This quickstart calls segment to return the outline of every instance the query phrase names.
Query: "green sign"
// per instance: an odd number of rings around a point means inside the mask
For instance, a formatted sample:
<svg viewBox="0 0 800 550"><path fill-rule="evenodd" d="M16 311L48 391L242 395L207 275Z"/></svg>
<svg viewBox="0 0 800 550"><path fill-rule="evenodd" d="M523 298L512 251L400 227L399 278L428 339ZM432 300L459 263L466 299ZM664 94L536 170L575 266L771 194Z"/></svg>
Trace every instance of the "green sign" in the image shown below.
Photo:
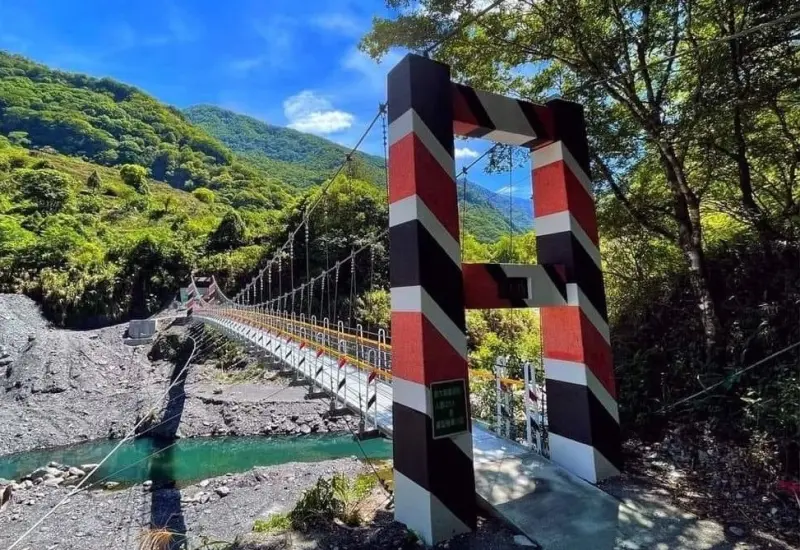
<svg viewBox="0 0 800 550"><path fill-rule="evenodd" d="M433 411L433 439L441 438L468 431L468 413L466 389L466 384L464 379L433 383L431 387Z"/></svg>

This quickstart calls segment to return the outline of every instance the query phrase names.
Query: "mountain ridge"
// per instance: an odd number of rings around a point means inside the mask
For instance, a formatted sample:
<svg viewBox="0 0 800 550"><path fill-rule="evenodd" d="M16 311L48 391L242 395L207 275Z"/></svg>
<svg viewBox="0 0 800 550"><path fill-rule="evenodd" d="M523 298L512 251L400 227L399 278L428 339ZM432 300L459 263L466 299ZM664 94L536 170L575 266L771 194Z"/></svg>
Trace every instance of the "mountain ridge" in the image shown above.
<svg viewBox="0 0 800 550"><path fill-rule="evenodd" d="M213 105L195 105L182 110L187 119L201 128L233 151L266 172L274 175L289 185L299 188L304 188L324 182L341 163L345 154L349 153L349 149L323 137L268 123L255 118ZM459 206L466 202L465 225L468 231L484 242L494 241L509 231L509 198L498 194L472 181L467 181L465 201L463 185L458 185ZM380 156L357 152L354 156L359 162L358 170L363 174L361 178L381 186L385 184L384 159ZM531 230L533 226L533 214L531 200L511 197L511 207L514 231L518 233Z"/></svg>

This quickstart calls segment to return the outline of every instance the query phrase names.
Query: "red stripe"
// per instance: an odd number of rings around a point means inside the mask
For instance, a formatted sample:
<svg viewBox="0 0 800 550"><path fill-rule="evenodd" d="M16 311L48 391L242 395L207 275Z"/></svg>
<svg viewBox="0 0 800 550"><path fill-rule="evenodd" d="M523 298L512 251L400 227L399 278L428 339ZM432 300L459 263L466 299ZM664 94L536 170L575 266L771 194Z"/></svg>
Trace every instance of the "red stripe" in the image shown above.
<svg viewBox="0 0 800 550"><path fill-rule="evenodd" d="M457 197L455 183L416 135L412 132L390 146L389 163L389 203L393 203L416 194L451 235L457 240L459 239L459 226Z"/></svg>
<svg viewBox="0 0 800 550"><path fill-rule="evenodd" d="M304 349L306 345L306 343L305 342L301 342L300 346L299 347L300 350Z"/></svg>
<svg viewBox="0 0 800 550"><path fill-rule="evenodd" d="M593 199L563 160L560 160L533 170L534 205L535 217L539 217L568 210L574 217L595 245L599 243L595 207Z"/></svg>
<svg viewBox="0 0 800 550"><path fill-rule="evenodd" d="M317 351L316 356L318 358L323 354L323 350L321 349Z"/></svg>
<svg viewBox="0 0 800 550"><path fill-rule="evenodd" d="M497 282L491 275L486 268L484 264L470 264L466 263L462 265L464 285L464 295L465 307L468 309L490 309L509 308L513 306L510 301L499 297L499 290Z"/></svg>
<svg viewBox="0 0 800 550"><path fill-rule="evenodd" d="M403 342L403 345L394 347L392 351L392 375L405 380L427 385L434 382L467 377L467 362L423 315L417 312L393 312L391 318L392 335L393 341Z"/></svg>
<svg viewBox="0 0 800 550"><path fill-rule="evenodd" d="M342 357L343 358L340 358L338 363L338 367L341 368L345 365L347 361L346 358Z"/></svg>
<svg viewBox="0 0 800 550"><path fill-rule="evenodd" d="M616 399L617 394L610 346L590 321L577 306L540 308L543 343L543 357L584 363L611 395Z"/></svg>
<svg viewBox="0 0 800 550"><path fill-rule="evenodd" d="M368 377L368 381L366 382L370 383L375 379L376 375L376 371L374 370L373 370L369 373Z"/></svg>

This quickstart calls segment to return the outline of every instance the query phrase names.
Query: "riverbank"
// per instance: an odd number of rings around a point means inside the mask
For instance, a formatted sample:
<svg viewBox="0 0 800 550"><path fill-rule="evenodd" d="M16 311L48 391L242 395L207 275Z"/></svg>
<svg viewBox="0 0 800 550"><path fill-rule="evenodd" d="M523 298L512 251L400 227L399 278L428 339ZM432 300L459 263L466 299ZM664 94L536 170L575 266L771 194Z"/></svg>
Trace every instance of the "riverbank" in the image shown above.
<svg viewBox="0 0 800 550"><path fill-rule="evenodd" d="M35 303L25 296L0 294L0 419L0 455L100 439L123 437L155 403L165 409L169 403L163 398L175 366L167 361L149 361L150 346L130 347L123 343L124 325L89 331L70 331L51 327L41 315ZM304 400L306 388L291 385L289 380L265 368L261 377L245 382L229 384L212 363L201 363L189 367L177 436L303 434L347 431L345 418L327 418L328 402L324 400ZM173 327L176 334L185 333L185 327Z"/></svg>
<svg viewBox="0 0 800 550"><path fill-rule="evenodd" d="M152 525L169 525L171 529L188 533L192 541L198 543L203 539L233 541L237 536L250 532L256 519L289 511L304 491L314 485L319 477L329 477L338 472L352 478L366 470L364 464L354 457L314 463L291 463L265 468L255 468L249 472L216 477L179 489L141 484L118 490L95 490L82 492L70 497L69 502L52 514L19 548L73 550L92 548L112 548L116 550L136 550L143 532ZM14 493L11 503L0 515L0 548L6 548L58 502L69 495L72 488L34 486Z"/></svg>

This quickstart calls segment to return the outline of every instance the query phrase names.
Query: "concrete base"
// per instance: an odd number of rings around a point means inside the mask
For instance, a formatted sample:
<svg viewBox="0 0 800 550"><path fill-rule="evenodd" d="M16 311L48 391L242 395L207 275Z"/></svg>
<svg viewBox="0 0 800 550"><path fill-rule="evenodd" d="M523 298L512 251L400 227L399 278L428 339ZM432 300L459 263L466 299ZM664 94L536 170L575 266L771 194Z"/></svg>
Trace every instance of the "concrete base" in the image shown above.
<svg viewBox="0 0 800 550"><path fill-rule="evenodd" d="M701 520L670 505L664 496L651 493L629 492L617 499L537 455L529 453L524 455L499 458L491 456L475 457L476 489L484 504L489 505L495 513L538 544L545 550L572 550L579 549L608 550L642 550L654 548L688 548L704 550L727 548L725 529L713 521Z"/></svg>

